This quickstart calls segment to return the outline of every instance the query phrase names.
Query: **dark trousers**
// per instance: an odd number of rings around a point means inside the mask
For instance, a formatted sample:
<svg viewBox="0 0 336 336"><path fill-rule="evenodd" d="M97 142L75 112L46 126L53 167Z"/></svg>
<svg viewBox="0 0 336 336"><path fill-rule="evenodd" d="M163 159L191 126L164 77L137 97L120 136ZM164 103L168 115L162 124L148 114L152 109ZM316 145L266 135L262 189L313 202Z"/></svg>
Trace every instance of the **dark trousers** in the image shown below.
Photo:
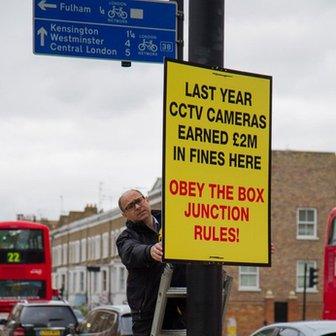
<svg viewBox="0 0 336 336"><path fill-rule="evenodd" d="M133 317L133 324L132 326L133 336L150 336L151 329L152 325L152 319L138 319Z"/></svg>
<svg viewBox="0 0 336 336"><path fill-rule="evenodd" d="M186 328L185 311L185 299L174 299L172 298L167 301L164 318L163 322L162 329L171 330L184 329ZM134 336L150 336L151 329L153 320L153 313L144 315L133 313L132 316L132 328Z"/></svg>

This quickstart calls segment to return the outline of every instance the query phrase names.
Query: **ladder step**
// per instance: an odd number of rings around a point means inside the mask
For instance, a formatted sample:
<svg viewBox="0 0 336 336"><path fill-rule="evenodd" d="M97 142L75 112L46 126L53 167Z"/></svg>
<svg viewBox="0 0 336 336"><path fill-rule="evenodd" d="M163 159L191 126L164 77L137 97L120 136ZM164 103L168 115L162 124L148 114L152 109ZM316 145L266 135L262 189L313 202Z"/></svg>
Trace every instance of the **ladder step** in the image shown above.
<svg viewBox="0 0 336 336"><path fill-rule="evenodd" d="M186 330L184 329L182 330L162 330L160 334L158 335L161 336L186 336Z"/></svg>
<svg viewBox="0 0 336 336"><path fill-rule="evenodd" d="M171 298L174 297L172 298L182 297L186 297L186 287L170 287L167 291L166 295Z"/></svg>

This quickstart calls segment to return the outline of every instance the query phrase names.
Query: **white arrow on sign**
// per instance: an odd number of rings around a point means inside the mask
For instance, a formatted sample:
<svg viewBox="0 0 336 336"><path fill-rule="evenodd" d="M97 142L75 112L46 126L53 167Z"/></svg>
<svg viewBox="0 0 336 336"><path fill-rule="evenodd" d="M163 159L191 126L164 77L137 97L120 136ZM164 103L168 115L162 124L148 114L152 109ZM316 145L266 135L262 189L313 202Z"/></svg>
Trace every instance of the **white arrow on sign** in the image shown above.
<svg viewBox="0 0 336 336"><path fill-rule="evenodd" d="M45 35L46 37L48 33L47 32L45 28L43 27L41 27L37 32L38 35L40 35L40 42L41 46L44 46L45 42Z"/></svg>
<svg viewBox="0 0 336 336"><path fill-rule="evenodd" d="M38 4L38 5L41 9L42 10L46 10L48 8L57 8L57 5L55 4L46 3L46 0L41 0Z"/></svg>

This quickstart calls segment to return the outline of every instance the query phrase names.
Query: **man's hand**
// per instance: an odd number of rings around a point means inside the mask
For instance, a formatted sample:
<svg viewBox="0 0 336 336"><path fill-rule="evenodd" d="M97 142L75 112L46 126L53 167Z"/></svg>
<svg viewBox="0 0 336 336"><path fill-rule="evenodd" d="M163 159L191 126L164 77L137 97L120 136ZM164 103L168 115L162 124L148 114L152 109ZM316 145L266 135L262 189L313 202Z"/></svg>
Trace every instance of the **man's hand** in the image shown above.
<svg viewBox="0 0 336 336"><path fill-rule="evenodd" d="M162 248L162 244L163 243L159 242L157 243L151 247L150 252L152 258L157 261L162 262L163 251Z"/></svg>

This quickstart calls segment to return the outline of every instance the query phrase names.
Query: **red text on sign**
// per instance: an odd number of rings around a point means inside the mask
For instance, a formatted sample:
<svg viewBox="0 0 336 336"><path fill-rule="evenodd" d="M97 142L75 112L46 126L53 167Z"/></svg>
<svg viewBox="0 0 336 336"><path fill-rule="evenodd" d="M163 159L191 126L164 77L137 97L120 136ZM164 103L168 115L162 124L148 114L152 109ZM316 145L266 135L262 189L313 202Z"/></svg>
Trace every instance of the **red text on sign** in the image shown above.
<svg viewBox="0 0 336 336"><path fill-rule="evenodd" d="M210 183L209 186L210 190L210 194L211 198L224 199L229 200L233 200L233 186L231 185L222 185Z"/></svg>
<svg viewBox="0 0 336 336"><path fill-rule="evenodd" d="M194 228L194 239L197 240L213 241L228 242L239 242L239 228L231 227L223 227L211 226L199 225L195 225Z"/></svg>
<svg viewBox="0 0 336 336"><path fill-rule="evenodd" d="M251 187L245 188L246 187L239 186L238 189L238 200L240 201L259 202L264 202L263 194L264 190L263 188L255 188Z"/></svg>
<svg viewBox="0 0 336 336"><path fill-rule="evenodd" d="M205 185L205 183L201 183L192 181L184 181L182 180L178 181L174 179L170 181L169 186L169 190L172 195L190 196L193 197L202 197Z"/></svg>

